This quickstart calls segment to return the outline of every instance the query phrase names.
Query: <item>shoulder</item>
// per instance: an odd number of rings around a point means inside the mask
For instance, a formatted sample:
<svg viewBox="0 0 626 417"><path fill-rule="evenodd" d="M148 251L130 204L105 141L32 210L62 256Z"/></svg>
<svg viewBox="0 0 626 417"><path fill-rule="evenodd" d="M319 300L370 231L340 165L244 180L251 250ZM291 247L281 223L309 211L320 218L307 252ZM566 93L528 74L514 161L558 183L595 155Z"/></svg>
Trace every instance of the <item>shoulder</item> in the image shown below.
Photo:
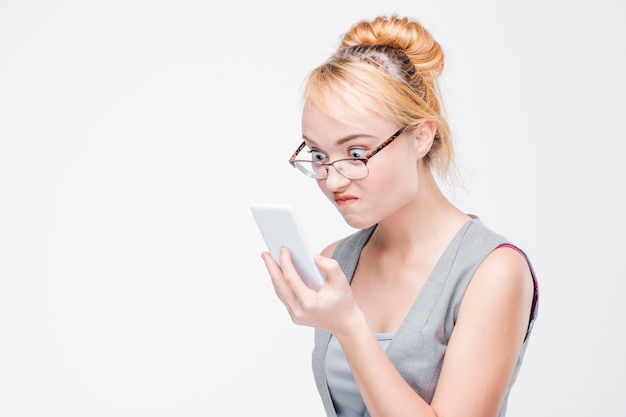
<svg viewBox="0 0 626 417"><path fill-rule="evenodd" d="M520 331L525 330L528 324L534 297L535 285L529 262L523 252L511 245L506 244L498 247L485 258L474 273L462 302L459 316L463 315L486 318L490 317L510 323L515 322L519 324Z"/></svg>
<svg viewBox="0 0 626 417"><path fill-rule="evenodd" d="M469 287L476 287L482 290L481 292L496 293L495 295L513 298L532 299L533 289L533 279L529 264L524 254L513 246L506 244L498 247L489 254L481 263L475 273Z"/></svg>
<svg viewBox="0 0 626 417"><path fill-rule="evenodd" d="M369 239L376 226L369 227L371 228L357 230L351 234L328 245L321 253L325 257L349 256L360 251Z"/></svg>
<svg viewBox="0 0 626 417"><path fill-rule="evenodd" d="M339 240L338 240L334 242L325 247L321 252L321 255L327 257L332 257L333 254L336 248L341 241Z"/></svg>
<svg viewBox="0 0 626 417"><path fill-rule="evenodd" d="M463 249L475 255L476 269L471 278L470 286L484 286L488 288L513 291L522 287L530 290L531 296L534 292L534 277L530 262L523 251L511 243L503 236L495 232L483 224L478 217L473 216L474 220L470 224Z"/></svg>
<svg viewBox="0 0 626 417"><path fill-rule="evenodd" d="M512 245L508 244L502 244L492 251L483 261L479 267L474 278L485 277L484 279L495 279L501 281L503 279L513 280L532 281L532 278L529 264L523 252Z"/></svg>

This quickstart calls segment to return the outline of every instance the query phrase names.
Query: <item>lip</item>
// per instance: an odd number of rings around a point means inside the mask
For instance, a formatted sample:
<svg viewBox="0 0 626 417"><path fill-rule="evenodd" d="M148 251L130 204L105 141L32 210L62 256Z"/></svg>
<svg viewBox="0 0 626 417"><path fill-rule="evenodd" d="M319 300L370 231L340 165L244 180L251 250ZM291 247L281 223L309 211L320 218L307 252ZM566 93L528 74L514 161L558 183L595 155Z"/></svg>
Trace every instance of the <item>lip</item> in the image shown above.
<svg viewBox="0 0 626 417"><path fill-rule="evenodd" d="M351 204L352 204L358 200L357 197L349 195L340 195L334 197L335 204L339 206L347 206Z"/></svg>

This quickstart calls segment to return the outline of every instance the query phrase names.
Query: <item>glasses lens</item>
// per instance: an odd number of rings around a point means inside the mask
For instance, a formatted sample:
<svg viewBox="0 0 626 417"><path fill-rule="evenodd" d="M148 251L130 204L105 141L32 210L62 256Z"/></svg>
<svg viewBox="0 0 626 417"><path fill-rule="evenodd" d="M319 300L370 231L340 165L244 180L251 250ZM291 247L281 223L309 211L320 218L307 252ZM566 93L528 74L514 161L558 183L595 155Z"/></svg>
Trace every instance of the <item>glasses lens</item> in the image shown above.
<svg viewBox="0 0 626 417"><path fill-rule="evenodd" d="M345 159L336 161L332 165L336 171L348 179L362 179L368 176L368 169L366 164L363 160L355 159ZM309 177L316 179L325 179L328 175L328 170L330 166L311 161L298 160L293 162L296 168Z"/></svg>
<svg viewBox="0 0 626 417"><path fill-rule="evenodd" d="M310 161L295 161L294 164L301 172L310 177L316 179L322 179L326 178L327 174L327 168L324 166L314 162Z"/></svg>
<svg viewBox="0 0 626 417"><path fill-rule="evenodd" d="M351 179L362 179L368 176L368 169L366 164L363 160L355 159L343 159L343 160L334 161L333 165L338 172L345 177Z"/></svg>

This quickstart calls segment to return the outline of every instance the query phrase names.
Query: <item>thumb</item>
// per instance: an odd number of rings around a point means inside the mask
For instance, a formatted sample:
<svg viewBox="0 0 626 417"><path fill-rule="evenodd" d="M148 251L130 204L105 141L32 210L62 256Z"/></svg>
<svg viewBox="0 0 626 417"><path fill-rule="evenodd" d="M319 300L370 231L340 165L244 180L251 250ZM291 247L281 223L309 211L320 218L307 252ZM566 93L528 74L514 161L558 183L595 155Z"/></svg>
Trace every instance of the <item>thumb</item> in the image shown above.
<svg viewBox="0 0 626 417"><path fill-rule="evenodd" d="M320 270L327 276L327 281L330 285L334 286L341 285L347 285L347 279L341 268L339 264L335 259L329 258L319 254L315 254L314 259L315 263Z"/></svg>

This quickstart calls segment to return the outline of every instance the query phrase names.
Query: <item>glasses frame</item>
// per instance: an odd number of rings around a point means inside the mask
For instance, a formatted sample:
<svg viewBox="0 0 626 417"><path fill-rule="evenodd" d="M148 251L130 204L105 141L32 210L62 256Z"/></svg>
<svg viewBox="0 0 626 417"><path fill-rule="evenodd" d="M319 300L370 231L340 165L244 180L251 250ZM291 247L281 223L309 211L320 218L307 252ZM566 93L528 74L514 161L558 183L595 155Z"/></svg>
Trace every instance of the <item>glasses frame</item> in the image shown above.
<svg viewBox="0 0 626 417"><path fill-rule="evenodd" d="M328 178L328 174L330 166L333 166L338 173L351 180L355 180L354 178L350 178L346 176L334 166L335 163L343 161L361 161L366 167L369 160L375 155L390 144L406 130L406 127L402 127L374 149L361 158L343 158L327 163L317 163L318 165L326 168L326 174L323 178L319 178L311 176L310 177L315 179L322 180ZM315 161L307 160L298 160L296 159L298 155L306 145L304 140L289 159L289 163L295 168L297 168L296 164L297 162L316 163ZM365 179L369 174L369 169L366 176L358 179ZM310 176L305 173L302 173L308 176Z"/></svg>

